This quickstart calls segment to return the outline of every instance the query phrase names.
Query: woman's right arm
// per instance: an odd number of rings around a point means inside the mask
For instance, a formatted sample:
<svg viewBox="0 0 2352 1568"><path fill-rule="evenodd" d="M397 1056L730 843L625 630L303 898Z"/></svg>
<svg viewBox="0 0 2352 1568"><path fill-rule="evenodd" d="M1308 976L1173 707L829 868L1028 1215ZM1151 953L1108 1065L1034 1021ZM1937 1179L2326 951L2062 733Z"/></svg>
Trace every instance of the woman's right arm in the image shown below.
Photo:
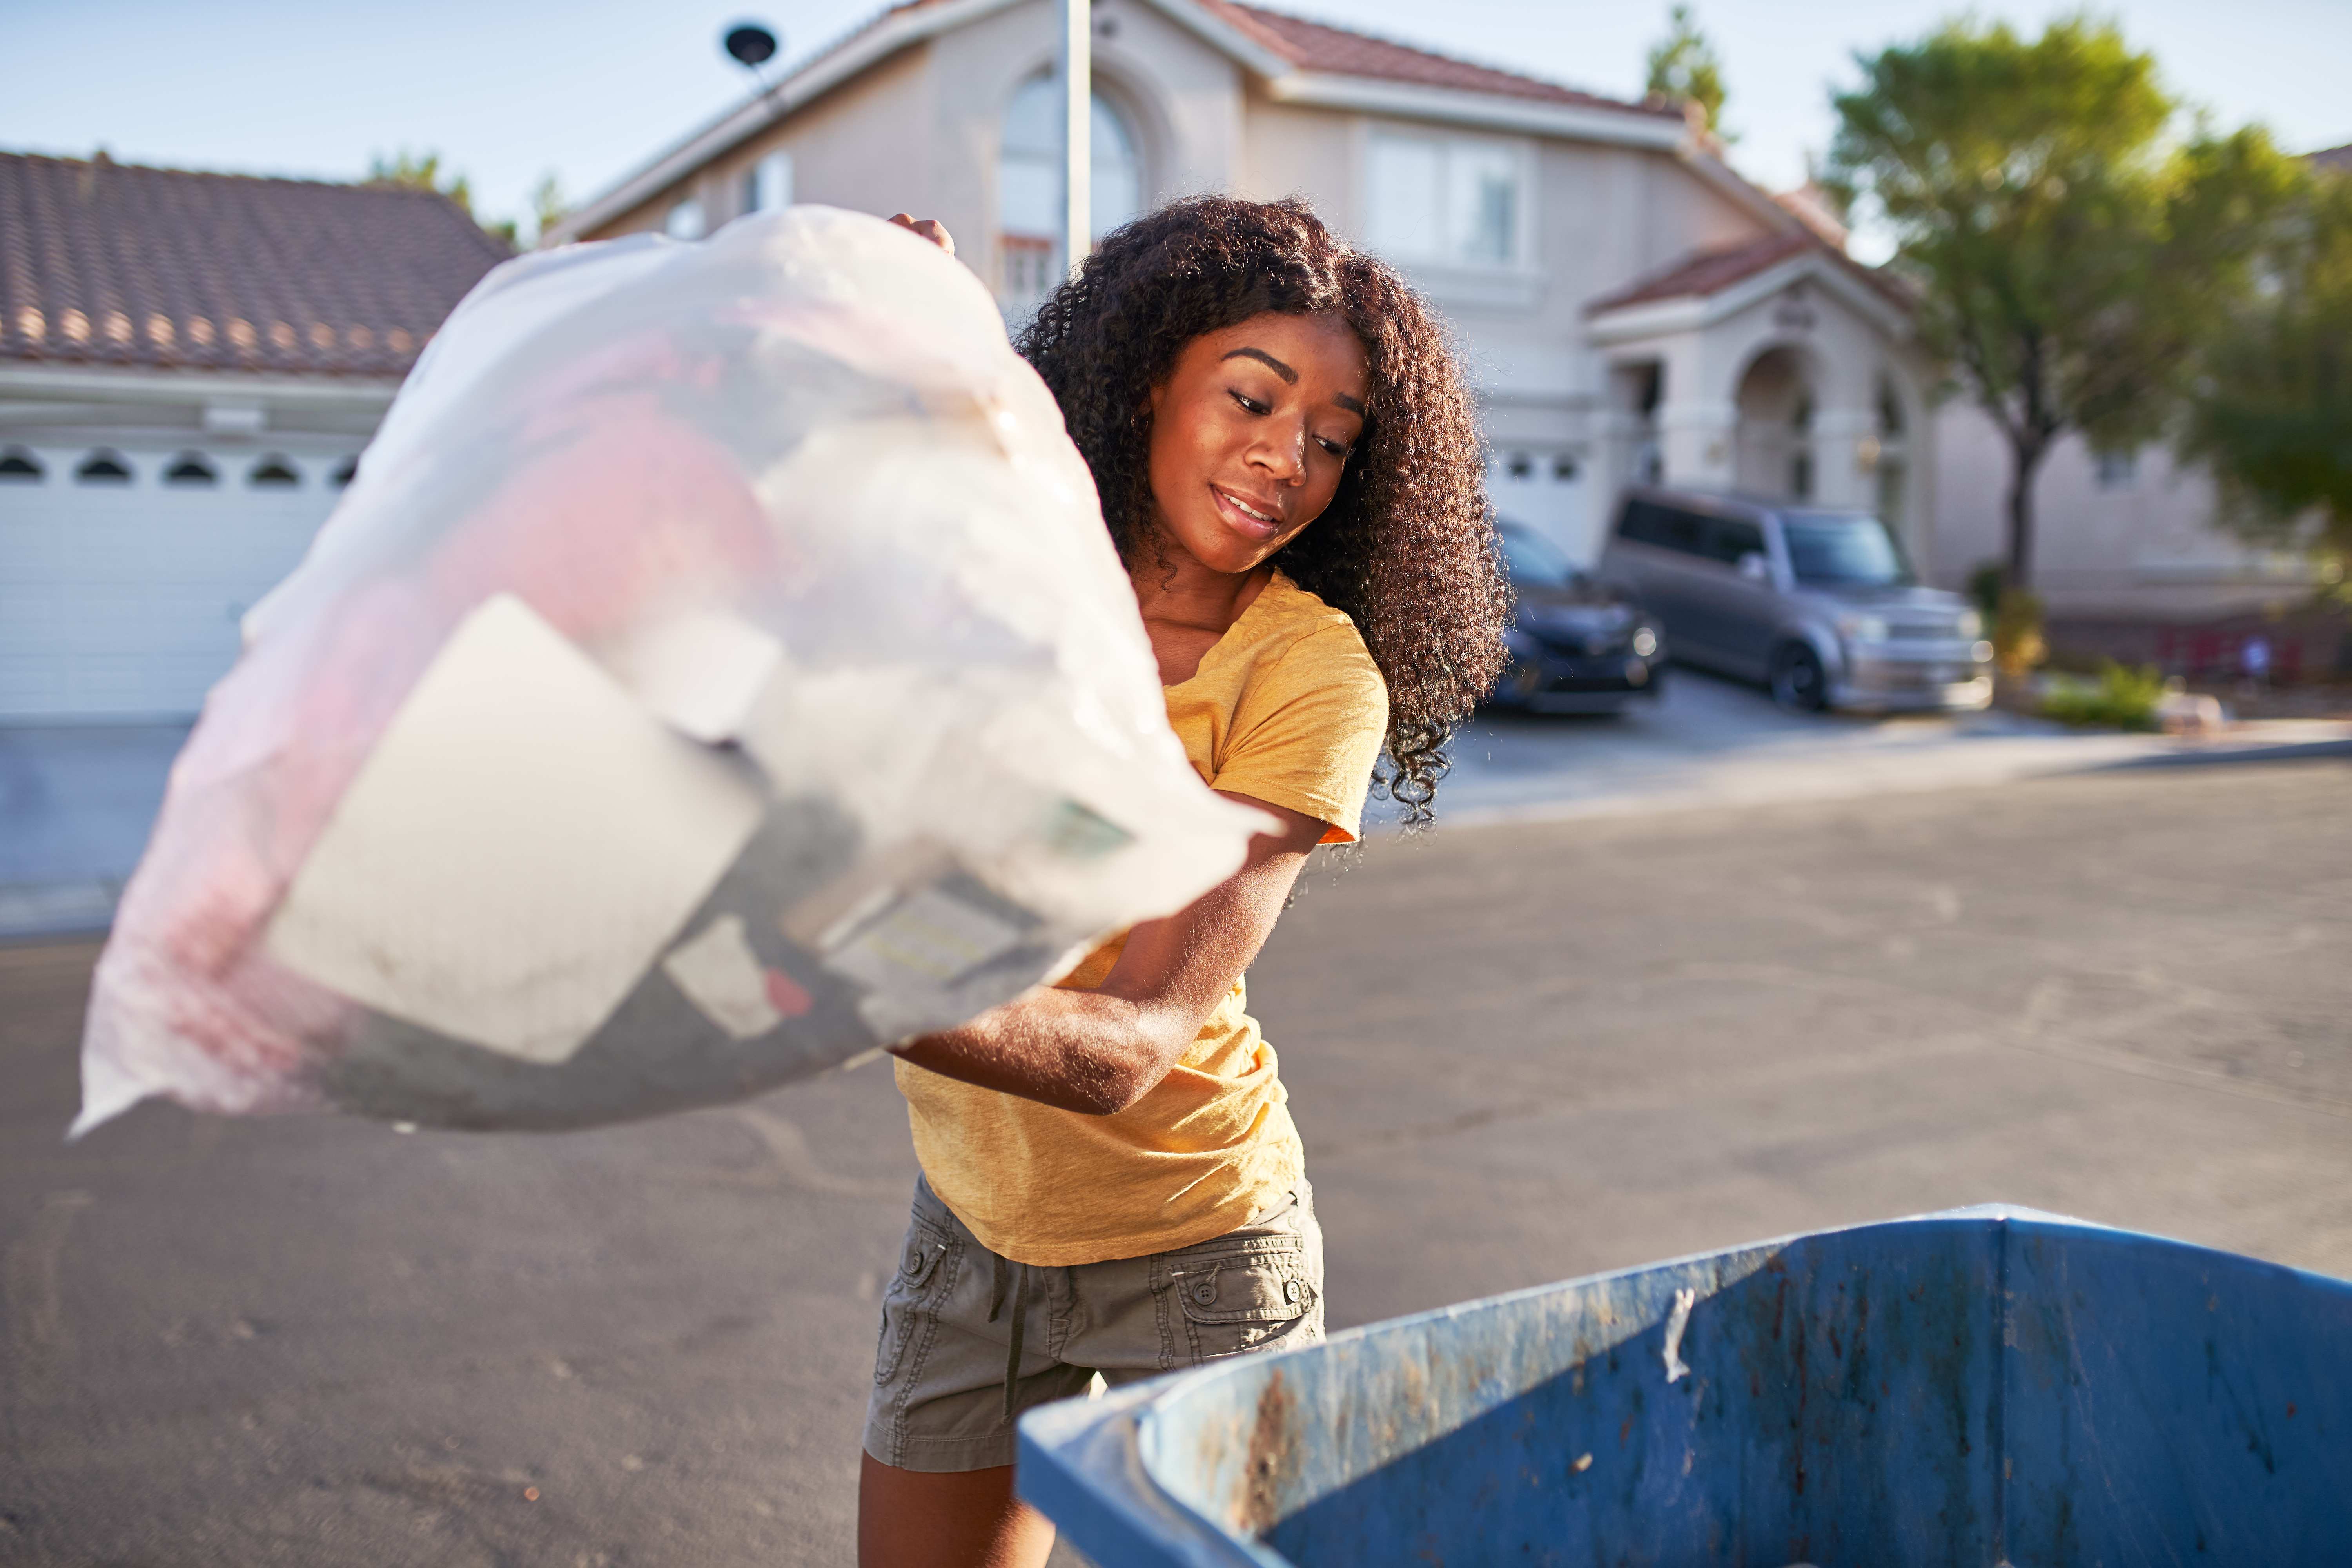
<svg viewBox="0 0 2352 1568"><path fill-rule="evenodd" d="M1193 1043L1201 1026L1255 956L1277 920L1307 855L1328 830L1326 823L1302 813L1229 792L1219 792L1276 818L1279 830L1253 837L1244 868L1176 915L1133 926L1116 965L1096 990L1036 989L951 1031L918 1038L897 1049L897 1055L943 1076L1085 1114L1108 1115L1127 1109L1157 1086Z"/></svg>

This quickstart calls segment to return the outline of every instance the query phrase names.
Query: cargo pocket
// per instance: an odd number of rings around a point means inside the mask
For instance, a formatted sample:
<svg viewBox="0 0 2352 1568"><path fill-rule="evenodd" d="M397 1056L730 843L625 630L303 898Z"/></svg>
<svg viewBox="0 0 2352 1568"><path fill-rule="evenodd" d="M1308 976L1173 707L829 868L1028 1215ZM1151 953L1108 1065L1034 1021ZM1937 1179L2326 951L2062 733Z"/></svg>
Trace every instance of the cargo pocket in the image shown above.
<svg viewBox="0 0 2352 1568"><path fill-rule="evenodd" d="M1275 1341L1311 1342L1319 1320L1319 1295L1308 1272L1305 1243L1293 1237L1197 1253L1188 1250L1172 1256L1169 1263L1169 1286L1181 1307L1192 1357L1195 1363L1266 1347Z"/></svg>
<svg viewBox="0 0 2352 1568"><path fill-rule="evenodd" d="M877 1385L890 1381L904 1360L918 1326L949 1271L944 1266L951 1245L948 1237L917 1222L904 1242L899 1266L884 1296L875 1379Z"/></svg>

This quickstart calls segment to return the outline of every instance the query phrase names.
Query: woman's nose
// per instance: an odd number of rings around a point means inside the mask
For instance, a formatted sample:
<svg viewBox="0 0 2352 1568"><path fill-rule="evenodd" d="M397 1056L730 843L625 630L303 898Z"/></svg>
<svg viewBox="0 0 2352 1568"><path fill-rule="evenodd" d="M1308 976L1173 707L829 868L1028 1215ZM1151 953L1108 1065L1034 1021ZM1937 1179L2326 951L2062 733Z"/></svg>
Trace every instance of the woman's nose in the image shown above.
<svg viewBox="0 0 2352 1568"><path fill-rule="evenodd" d="M1297 483L1304 476L1306 431L1302 426L1285 433L1266 432L1252 455L1253 460L1267 469L1272 476L1286 483Z"/></svg>

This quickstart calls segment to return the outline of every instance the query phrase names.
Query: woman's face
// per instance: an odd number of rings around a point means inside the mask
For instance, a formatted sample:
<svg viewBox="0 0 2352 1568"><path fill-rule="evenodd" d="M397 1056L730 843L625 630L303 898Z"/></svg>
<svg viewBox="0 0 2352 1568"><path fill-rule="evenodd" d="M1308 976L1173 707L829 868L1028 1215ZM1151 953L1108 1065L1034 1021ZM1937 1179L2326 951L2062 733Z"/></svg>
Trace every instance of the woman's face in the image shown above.
<svg viewBox="0 0 2352 1568"><path fill-rule="evenodd" d="M1336 314L1300 315L1268 312L1194 339L1182 349L1168 379L1154 391L1148 473L1158 521L1170 542L1220 574L1247 573L1278 552L1325 510L1337 490L1349 450L1362 432L1369 385L1368 355L1355 332Z"/></svg>

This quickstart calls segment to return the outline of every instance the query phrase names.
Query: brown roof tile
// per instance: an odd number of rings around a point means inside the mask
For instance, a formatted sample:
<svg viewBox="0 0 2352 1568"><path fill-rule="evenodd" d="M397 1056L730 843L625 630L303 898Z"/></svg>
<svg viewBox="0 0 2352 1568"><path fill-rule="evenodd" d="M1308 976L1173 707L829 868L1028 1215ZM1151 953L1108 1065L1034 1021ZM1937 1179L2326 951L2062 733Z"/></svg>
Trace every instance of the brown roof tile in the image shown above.
<svg viewBox="0 0 2352 1568"><path fill-rule="evenodd" d="M1579 107L1681 120L1680 106L1637 105L1412 47L1382 38L1227 0L1194 0L1202 7L1302 69L1533 100Z"/></svg>
<svg viewBox="0 0 2352 1568"><path fill-rule="evenodd" d="M1664 300L1709 296L1808 251L1825 257L1904 309L1910 309L1911 298L1899 283L1880 272L1857 264L1806 229L1791 229L1733 245L1694 252L1634 282L1621 292L1591 301L1585 309L1588 315Z"/></svg>
<svg viewBox="0 0 2352 1568"><path fill-rule="evenodd" d="M463 293L509 252L445 196L415 190L162 170L96 161L0 153L0 360L389 377L402 375Z"/></svg>

